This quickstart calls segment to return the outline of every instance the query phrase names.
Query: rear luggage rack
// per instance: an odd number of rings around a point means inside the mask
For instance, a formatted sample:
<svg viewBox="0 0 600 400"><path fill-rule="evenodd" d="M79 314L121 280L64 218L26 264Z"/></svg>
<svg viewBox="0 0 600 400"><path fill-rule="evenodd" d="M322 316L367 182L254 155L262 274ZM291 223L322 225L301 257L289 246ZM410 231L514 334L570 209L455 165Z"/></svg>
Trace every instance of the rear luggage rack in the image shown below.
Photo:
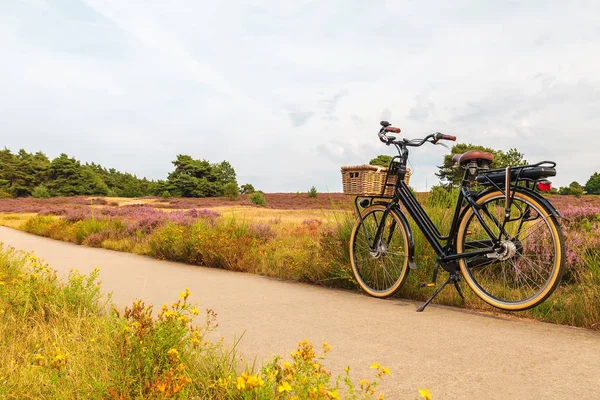
<svg viewBox="0 0 600 400"><path fill-rule="evenodd" d="M528 181L533 182L556 175L555 162L547 161L542 161L542 162L535 164L510 168L510 178L511 182L518 181ZM504 168L480 172L476 178L477 182L482 185L504 185L506 177L506 169Z"/></svg>

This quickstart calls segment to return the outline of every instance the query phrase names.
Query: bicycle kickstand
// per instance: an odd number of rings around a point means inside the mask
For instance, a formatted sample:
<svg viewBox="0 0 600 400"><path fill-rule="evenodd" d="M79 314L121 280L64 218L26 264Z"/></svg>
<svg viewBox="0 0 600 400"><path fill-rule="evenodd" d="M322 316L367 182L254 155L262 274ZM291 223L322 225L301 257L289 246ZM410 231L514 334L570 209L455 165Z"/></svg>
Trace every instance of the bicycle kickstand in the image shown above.
<svg viewBox="0 0 600 400"><path fill-rule="evenodd" d="M419 312L423 312L424 310L433 300L441 291L447 284L453 283L453 284L464 303L465 299L458 283L460 279L460 277L456 272L452 272L449 276L447 280L439 287L436 290L430 298L420 307L415 311Z"/></svg>

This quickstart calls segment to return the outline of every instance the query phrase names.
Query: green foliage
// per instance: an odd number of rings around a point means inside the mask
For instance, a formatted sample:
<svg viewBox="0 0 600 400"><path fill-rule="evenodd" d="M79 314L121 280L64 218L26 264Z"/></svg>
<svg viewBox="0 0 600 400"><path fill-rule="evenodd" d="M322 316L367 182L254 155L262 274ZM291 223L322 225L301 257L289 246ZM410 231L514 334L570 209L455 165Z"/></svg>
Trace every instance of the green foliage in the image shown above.
<svg viewBox="0 0 600 400"><path fill-rule="evenodd" d="M459 194L459 190L457 188L445 187L441 185L437 185L432 187L428 197L426 201L427 205L431 207L450 208L454 208L457 202Z"/></svg>
<svg viewBox="0 0 600 400"><path fill-rule="evenodd" d="M559 195L572 195L578 198L582 196L584 192L584 187L577 182L576 181L572 182L571 182L569 186L565 187L560 187L558 191Z"/></svg>
<svg viewBox="0 0 600 400"><path fill-rule="evenodd" d="M527 164L523 154L519 153L516 149L512 148L505 152L501 150L495 150L487 147L469 144L457 144L452 147L450 154L444 156L443 165L438 167L440 172L436 174L442 182L451 186L459 185L464 175L464 170L457 166L452 159L453 155L465 153L470 150L478 150L494 154L494 160L490 167L493 168L504 168L510 166L517 166Z"/></svg>
<svg viewBox="0 0 600 400"><path fill-rule="evenodd" d="M377 157L371 160L370 160L369 164L372 165L379 166L388 167L392 159L392 156L386 155L378 155Z"/></svg>
<svg viewBox="0 0 600 400"><path fill-rule="evenodd" d="M33 191L31 192L31 196L35 198L47 198L51 197L49 192L45 185L40 185L36 187L35 187Z"/></svg>
<svg viewBox="0 0 600 400"><path fill-rule="evenodd" d="M266 201L265 201L263 193L260 191L256 191L249 196L249 200L254 204L260 206L266 206Z"/></svg>
<svg viewBox="0 0 600 400"><path fill-rule="evenodd" d="M239 197L240 191L240 190L236 182L230 182L224 185L224 195L230 200L235 200Z"/></svg>
<svg viewBox="0 0 600 400"><path fill-rule="evenodd" d="M172 197L171 193L167 190L165 190L161 193L161 197L164 199L171 199Z"/></svg>
<svg viewBox="0 0 600 400"><path fill-rule="evenodd" d="M569 185L570 193L572 195L573 195L578 198L582 196L584 192L584 187L577 182L575 181Z"/></svg>
<svg viewBox="0 0 600 400"><path fill-rule="evenodd" d="M312 186L310 190L308 192L308 197L311 198L316 198L318 197L318 193L316 188L314 187L316 186Z"/></svg>
<svg viewBox="0 0 600 400"><path fill-rule="evenodd" d="M224 186L228 183L235 183L236 178L234 169L228 162L224 161L218 164L211 164L205 160L195 160L191 156L179 154L173 163L176 170L169 174L167 184L169 191L181 197L214 197L224 195Z"/></svg>
<svg viewBox="0 0 600 400"><path fill-rule="evenodd" d="M600 173L595 172L588 180L585 185L584 188L586 194L600 194Z"/></svg>
<svg viewBox="0 0 600 400"><path fill-rule="evenodd" d="M241 194L251 194L255 192L255 189L253 185L248 183L241 186Z"/></svg>

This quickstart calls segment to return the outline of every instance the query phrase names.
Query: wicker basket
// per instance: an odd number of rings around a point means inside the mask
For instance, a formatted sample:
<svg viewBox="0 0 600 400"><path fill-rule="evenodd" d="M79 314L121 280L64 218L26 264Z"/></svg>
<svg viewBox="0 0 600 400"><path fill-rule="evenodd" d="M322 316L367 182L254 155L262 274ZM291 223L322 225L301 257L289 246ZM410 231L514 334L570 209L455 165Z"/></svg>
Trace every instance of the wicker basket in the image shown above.
<svg viewBox="0 0 600 400"><path fill-rule="evenodd" d="M393 194L394 186L389 186L385 187L385 193L382 194L388 168L370 165L361 165L359 166L344 166L341 168L344 194L356 196L387 196L391 197ZM412 171L408 168L403 181L408 185ZM387 183L395 185L397 176L389 175Z"/></svg>

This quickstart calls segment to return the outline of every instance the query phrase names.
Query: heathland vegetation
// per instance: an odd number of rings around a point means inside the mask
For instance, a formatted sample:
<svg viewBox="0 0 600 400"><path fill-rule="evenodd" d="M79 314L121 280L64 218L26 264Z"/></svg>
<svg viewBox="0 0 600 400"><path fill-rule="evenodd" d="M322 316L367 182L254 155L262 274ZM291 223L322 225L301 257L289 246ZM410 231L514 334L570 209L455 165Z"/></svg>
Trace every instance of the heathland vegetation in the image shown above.
<svg viewBox="0 0 600 400"><path fill-rule="evenodd" d="M347 368L345 374L335 377L323 365L324 356L332 349L327 343L322 343L322 350L315 349L312 343L303 339L288 357L276 356L262 365L241 362L235 348L224 345L223 341L210 341L211 335L217 326L216 314L210 309L204 310L192 301L190 292L185 288L174 303L164 305L155 313L152 306L139 301L119 310L101 293L97 270L86 276L74 270L63 280L59 280L55 272L32 254L0 247L0 397L10 399L38 398L65 399L81 398L92 399L161 399L178 398L221 399L339 399L341 395L348 399L366 399L383 398L376 388L380 380L392 372L377 363L372 364L373 374L370 379L353 380ZM428 391L420 390L424 398L431 399Z"/></svg>
<svg viewBox="0 0 600 400"><path fill-rule="evenodd" d="M225 199L143 199L141 204L119 205L118 201L94 200L84 198L60 199L7 199L0 201L0 222L35 234L80 244L147 255L161 259L272 276L285 279L351 289L357 288L348 257L348 242L354 218L349 202L337 201L333 210L309 210L300 203L292 203L295 199L308 205L312 202L331 202L341 196L310 198L305 195L279 195L288 199L280 211L253 206L248 200L229 201ZM561 220L567 243L567 272L561 285L551 297L539 306L519 314L545 321L600 329L600 211L598 198L588 196L594 203L569 196L552 196L551 201L556 202L560 212L565 218ZM430 279L435 257L431 248L420 234L415 234L417 263L421 267L411 273L399 296L424 301L430 294L430 289L419 289L419 283ZM450 226L452 193L438 187L432 195L418 194L429 214L442 231L447 231ZM453 290L443 291L436 301L444 304L464 306ZM465 288L466 307L490 309ZM221 202L230 206L206 209L196 208L209 200L213 207ZM270 204L279 204L278 195L267 194ZM242 202L248 206L231 208L232 204Z"/></svg>

